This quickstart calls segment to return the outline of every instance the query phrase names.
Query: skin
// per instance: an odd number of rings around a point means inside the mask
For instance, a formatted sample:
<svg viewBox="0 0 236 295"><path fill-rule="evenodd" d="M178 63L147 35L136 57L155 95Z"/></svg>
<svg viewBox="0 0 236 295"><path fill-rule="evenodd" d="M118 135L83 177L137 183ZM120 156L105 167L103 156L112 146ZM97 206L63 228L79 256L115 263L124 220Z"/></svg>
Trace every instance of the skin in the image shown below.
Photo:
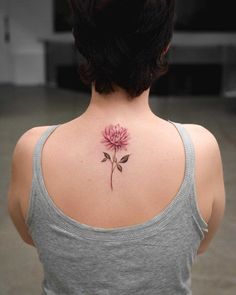
<svg viewBox="0 0 236 295"><path fill-rule="evenodd" d="M92 93L90 103L86 111L80 116L64 124L52 134L50 139L44 147L44 156L43 167L48 164L47 169L43 169L47 187L56 204L68 215L81 222L100 227L115 227L141 223L152 218L156 214L164 209L172 199L181 183L184 170L184 155L182 143L173 125L155 115L150 108L149 103L150 88L132 101L128 101L126 92L115 85L116 92L106 96L98 94L92 84ZM223 170L219 146L213 134L204 127L194 124L184 124L193 141L196 155L196 187L198 199L198 205L202 216L209 226L209 230L199 248L198 254L204 253L219 228L225 207L225 198ZM12 157L11 174L8 193L8 212L23 241L30 245L35 246L25 223L25 219L29 201L29 197L32 178L32 156L35 145L41 135L50 126L40 126L28 130L21 136L16 145ZM109 162L101 163L104 147L100 142L95 148L96 154L93 150L87 151L87 146L83 148L82 141L77 141L76 133L86 138L87 132L94 139L108 124L115 124L120 121L121 126L129 125L129 131L135 140L131 141L128 153L132 151L132 156L125 165L125 170L121 173L116 169L116 182L120 181L118 177L122 175L122 185L112 192L115 197L111 198L108 191L109 187ZM66 171L69 159L73 163L78 162L78 171L84 171L81 177L88 172L88 162L91 172L86 180L90 184L80 187L81 191L70 197L63 187L57 185L63 183L65 175L58 173L55 178L54 171L58 161L51 156L59 145L63 149L71 147L70 158L61 164ZM151 172L143 180L143 186L146 190L150 189L148 204L142 200L143 194L138 185L136 193L129 185L129 180L137 183L132 175L142 175L142 170ZM176 154L173 159L168 161L168 169L164 168L166 163L163 159L167 146L174 146L176 150ZM99 189L101 190L99 200L99 210L91 209L92 198L88 204L88 196L96 196ZM157 182L155 175L159 170L168 177L169 183L159 180L156 186L150 187L149 181L153 183ZM140 148L146 140L150 143L149 152L142 161L143 152ZM76 181L72 184L74 173L70 166L66 175L71 183L71 187L78 186ZM138 198L140 208L127 198L128 191ZM169 197L157 199L155 192L157 188ZM79 203L82 210L79 214L74 199L80 195ZM97 187L89 182L93 178L99 178ZM165 146L166 134L170 134L166 142L171 143L174 137L176 142ZM155 130L151 135L145 130ZM66 204L63 197L63 193L68 199ZM98 165L93 165L96 156ZM81 151L77 151L76 146L80 146ZM169 150L169 155L173 154L173 150ZM53 183L56 177L58 183ZM158 171L156 162L160 166ZM77 154L74 159L72 154ZM125 224L120 224L122 219ZM137 160L132 160L134 156ZM146 207L144 211L143 203ZM127 210L126 206L131 206ZM142 136L138 135L142 132Z"/></svg>

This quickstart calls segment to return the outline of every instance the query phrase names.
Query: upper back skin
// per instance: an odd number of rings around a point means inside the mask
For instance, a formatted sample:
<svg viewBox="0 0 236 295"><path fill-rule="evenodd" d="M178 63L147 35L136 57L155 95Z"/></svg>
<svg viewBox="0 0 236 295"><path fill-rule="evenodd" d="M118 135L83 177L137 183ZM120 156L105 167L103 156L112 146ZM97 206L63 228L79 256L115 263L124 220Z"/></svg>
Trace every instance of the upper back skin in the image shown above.
<svg viewBox="0 0 236 295"><path fill-rule="evenodd" d="M47 139L42 150L42 173L47 192L59 209L68 216L81 223L100 228L111 228L122 227L144 223L163 211L175 197L182 183L184 175L185 159L183 142L175 126L169 122L157 117L145 121L127 122L123 124L122 120L110 122L103 120L86 120L83 115L58 127ZM225 197L223 171L219 146L213 134L202 126L193 124L183 124L193 142L195 153L195 183L197 204L202 217L208 225L208 231L201 242L197 255L205 252L219 227L225 208ZM22 176L18 183L17 191L20 197L20 204L23 217L26 218L32 181L32 168L33 164L32 157L36 143L49 126L31 128L21 137L24 159L24 165L19 169ZM108 161L102 162L105 152L109 152L101 142L102 132L108 125L118 123L129 131L130 139L126 151L119 151L117 155L118 161L126 154L130 154L128 161L123 164L122 173L116 169L113 174L113 188L111 192L110 181L111 168ZM31 239L27 237L28 243L33 244Z"/></svg>
<svg viewBox="0 0 236 295"><path fill-rule="evenodd" d="M97 227L110 228L140 224L152 218L163 210L175 196L179 189L184 176L185 155L183 143L177 130L173 124L159 118L155 121L137 123L132 122L125 124L121 122L111 122L112 125L117 123L126 128L131 136L126 151L117 151L118 160L126 154L130 154L128 161L122 165L122 172L115 169L113 175L113 190L111 190L110 182L111 166L109 161L101 162L104 157L103 151L113 155L101 142L102 137L101 133L110 122L87 122L82 116L58 127L48 138L42 150L42 165L43 177L48 193L55 203L65 214L82 223ZM196 156L196 184L198 205L203 218L208 224L211 214L213 200L212 195L205 179L212 163L206 159L204 144L199 139L201 126L188 124L184 124L194 143ZM21 202L22 214L26 216L29 200L29 195L32 178L32 155L34 146L41 135L49 126L31 128L31 145L32 153L25 166L25 181L22 185Z"/></svg>

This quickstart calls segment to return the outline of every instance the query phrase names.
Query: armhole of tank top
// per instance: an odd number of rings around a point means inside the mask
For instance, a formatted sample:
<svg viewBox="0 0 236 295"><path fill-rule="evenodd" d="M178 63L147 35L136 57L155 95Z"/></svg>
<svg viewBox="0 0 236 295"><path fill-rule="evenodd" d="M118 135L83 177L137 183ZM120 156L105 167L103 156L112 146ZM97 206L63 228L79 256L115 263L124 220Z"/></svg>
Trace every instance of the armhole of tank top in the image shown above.
<svg viewBox="0 0 236 295"><path fill-rule="evenodd" d="M51 126L45 130L41 135L35 145L32 157L32 174L31 187L28 201L26 214L25 218L25 222L29 229L30 231L33 219L36 204L37 190L37 185L38 185L36 177L37 177L37 158L39 155L40 149L40 145L43 139L43 138L48 131L49 128L51 128Z"/></svg>
<svg viewBox="0 0 236 295"><path fill-rule="evenodd" d="M186 133L189 140L189 146L191 150L192 158L192 174L191 172L192 178L192 188L190 196L190 203L192 212L192 216L197 226L200 231L201 236L202 240L204 236L204 232L208 232L208 225L201 215L200 209L198 205L198 200L196 186L196 166L195 164L196 160L195 153L195 149L191 136L188 131L184 128Z"/></svg>
<svg viewBox="0 0 236 295"><path fill-rule="evenodd" d="M31 184L31 188L29 196L27 209L26 214L25 221L26 225L30 228L32 223L34 211L35 206L36 190L35 185L36 187L35 176L33 171L33 174Z"/></svg>
<svg viewBox="0 0 236 295"><path fill-rule="evenodd" d="M196 186L195 172L194 171L193 178L193 192L192 201L193 217L194 219L202 233L204 238L204 232L208 232L208 225L206 221L203 218L201 214L200 209L198 205L198 200Z"/></svg>

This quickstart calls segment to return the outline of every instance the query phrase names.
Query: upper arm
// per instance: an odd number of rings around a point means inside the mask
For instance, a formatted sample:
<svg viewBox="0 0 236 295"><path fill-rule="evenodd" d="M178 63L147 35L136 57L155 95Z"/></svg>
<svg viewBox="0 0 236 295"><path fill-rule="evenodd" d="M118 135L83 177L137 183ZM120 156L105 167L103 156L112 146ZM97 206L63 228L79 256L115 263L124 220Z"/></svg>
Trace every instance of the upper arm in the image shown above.
<svg viewBox="0 0 236 295"><path fill-rule="evenodd" d="M27 208L28 203L29 199L33 172L32 170L33 162L33 153L35 145L41 131L41 127L34 127L24 133L19 139L16 144L12 155L11 164L11 171L8 192L7 198L8 210L9 215L18 232L23 240L27 243L34 246L32 239L28 231L27 226L25 222L25 208Z"/></svg>
<svg viewBox="0 0 236 295"><path fill-rule="evenodd" d="M219 228L224 215L225 207L225 193L223 169L221 154L220 150L219 145L214 135L208 130L202 126L198 125L194 125L195 130L192 131L192 132L196 147L196 185L198 185L197 194L200 200L202 194L202 203L207 205L207 201L203 199L208 197L211 204L211 212L210 217L208 221L208 232L206 232L198 250L198 254L205 252L209 245Z"/></svg>

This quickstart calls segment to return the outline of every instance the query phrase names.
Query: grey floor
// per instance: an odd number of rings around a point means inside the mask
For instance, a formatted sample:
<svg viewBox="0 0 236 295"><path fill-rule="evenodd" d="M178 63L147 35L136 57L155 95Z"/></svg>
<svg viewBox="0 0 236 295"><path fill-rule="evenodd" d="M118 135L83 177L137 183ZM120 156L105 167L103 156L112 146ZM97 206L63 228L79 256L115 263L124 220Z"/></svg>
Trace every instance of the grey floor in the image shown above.
<svg viewBox="0 0 236 295"><path fill-rule="evenodd" d="M25 131L36 126L59 124L73 119L81 114L89 104L89 95L66 90L40 87L14 87L0 86L0 93L0 295L35 295L40 294L40 285L42 278L42 270L35 249L22 242L8 216L6 204L6 197L8 186L11 156L16 142ZM198 259L192 270L192 279L193 295L236 295L236 179L236 99L231 99L215 97L196 97L180 98L172 97L164 98L151 96L150 105L154 113L163 118L182 123L193 123L202 125L209 129L217 138L221 149L224 169L226 193L226 210L222 224L208 251Z"/></svg>

